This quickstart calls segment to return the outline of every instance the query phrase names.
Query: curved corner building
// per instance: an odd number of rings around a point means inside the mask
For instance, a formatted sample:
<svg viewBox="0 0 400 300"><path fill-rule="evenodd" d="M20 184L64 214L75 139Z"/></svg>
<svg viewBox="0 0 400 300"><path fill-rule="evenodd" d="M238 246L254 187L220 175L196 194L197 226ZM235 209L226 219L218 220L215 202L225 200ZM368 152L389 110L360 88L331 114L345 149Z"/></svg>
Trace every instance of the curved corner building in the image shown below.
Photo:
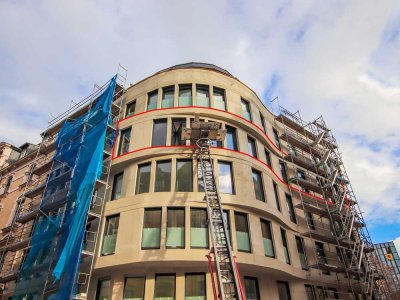
<svg viewBox="0 0 400 300"><path fill-rule="evenodd" d="M242 287L247 299L357 299L363 290L363 274L350 271L353 261L355 240L363 237L359 232L365 224L358 219L353 219L349 242L334 235L340 228L339 219L327 212L335 197L347 183L343 171L327 172L333 163L321 150L320 161L312 160L314 148L330 145L334 152L335 146L322 133L308 131L295 122L297 117L286 112L277 117L266 108L254 91L225 70L210 64L190 63L165 69L129 87L122 102L123 116L118 122L119 134L114 145L110 192L104 210L100 237L88 295L88 299L214 299L213 285L206 256L211 248L202 180L198 170L195 146L181 139L182 128L189 127L197 114L201 120L221 122L227 132L225 140L214 144L211 153L227 226L240 275ZM345 206L350 207L357 204L345 195ZM368 269L363 257L360 261L361 268ZM323 124L314 122L316 128L323 128ZM365 244L360 253L367 253ZM311 150L306 152L306 144Z"/></svg>

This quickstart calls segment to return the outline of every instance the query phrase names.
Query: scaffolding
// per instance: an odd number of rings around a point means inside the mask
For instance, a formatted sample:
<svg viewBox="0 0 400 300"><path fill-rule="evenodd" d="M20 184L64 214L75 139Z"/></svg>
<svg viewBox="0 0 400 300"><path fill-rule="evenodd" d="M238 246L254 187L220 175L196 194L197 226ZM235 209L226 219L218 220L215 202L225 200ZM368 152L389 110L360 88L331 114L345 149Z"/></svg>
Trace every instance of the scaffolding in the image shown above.
<svg viewBox="0 0 400 300"><path fill-rule="evenodd" d="M69 110L50 121L34 160L22 195L18 200L13 220L8 229L8 235L1 252L1 267L0 282L5 283L17 280L12 299L38 298L43 299L81 299L86 297L97 239L100 222L111 164L111 151L113 146L116 124L120 115L120 105L124 92L127 70L119 66L117 75L87 98L71 106ZM87 282L83 283L81 273Z"/></svg>
<svg viewBox="0 0 400 300"><path fill-rule="evenodd" d="M305 263L307 269L317 269L324 284L322 293L326 296L332 283L323 281L324 274L336 273L337 283L338 288L348 287L348 292L340 292L358 300L358 295L362 295L363 299L391 299L381 264L376 258L374 248L353 190L342 160L336 140L326 125L322 116L311 122L307 122L302 119L299 112L293 113L280 106L280 113L275 120L282 125L283 133L280 137L287 145L288 151L283 158L285 162L293 166L292 172L293 176L287 180L287 184L294 184L298 187L290 190L300 201L296 208L303 211L304 218L308 231L301 234L311 240L315 262L311 264ZM339 279L339 274L343 274L346 285ZM322 241L327 244L329 250L325 251ZM313 220L313 214L319 216L319 221Z"/></svg>

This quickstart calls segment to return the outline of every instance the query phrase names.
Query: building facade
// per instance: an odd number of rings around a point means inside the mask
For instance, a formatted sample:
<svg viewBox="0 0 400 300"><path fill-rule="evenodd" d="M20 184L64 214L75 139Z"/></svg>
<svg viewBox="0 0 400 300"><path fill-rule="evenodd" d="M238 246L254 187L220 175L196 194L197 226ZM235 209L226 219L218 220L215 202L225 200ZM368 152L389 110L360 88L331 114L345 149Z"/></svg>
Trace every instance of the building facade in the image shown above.
<svg viewBox="0 0 400 300"><path fill-rule="evenodd" d="M379 259L383 264L384 268L387 273L387 277L393 290L397 292L397 297L400 297L400 257L398 252L393 241L375 244L375 246Z"/></svg>

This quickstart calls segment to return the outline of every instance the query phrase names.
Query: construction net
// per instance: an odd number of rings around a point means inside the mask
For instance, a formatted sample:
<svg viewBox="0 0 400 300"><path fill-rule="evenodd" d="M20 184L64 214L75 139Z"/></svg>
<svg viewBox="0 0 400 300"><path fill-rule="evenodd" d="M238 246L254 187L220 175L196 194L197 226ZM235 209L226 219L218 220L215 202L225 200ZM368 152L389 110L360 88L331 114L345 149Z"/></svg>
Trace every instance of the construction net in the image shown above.
<svg viewBox="0 0 400 300"><path fill-rule="evenodd" d="M75 119L68 119L64 124L58 134L56 142L57 147L52 166L41 203L39 215L35 224L27 256L21 268L19 277L17 281L13 299L70 299L75 293L78 272L81 260L81 254L84 241L86 222L89 209L96 182L102 176L104 146L108 127L111 123L110 113L116 82L116 76L105 86L102 93L90 104L87 112Z"/></svg>

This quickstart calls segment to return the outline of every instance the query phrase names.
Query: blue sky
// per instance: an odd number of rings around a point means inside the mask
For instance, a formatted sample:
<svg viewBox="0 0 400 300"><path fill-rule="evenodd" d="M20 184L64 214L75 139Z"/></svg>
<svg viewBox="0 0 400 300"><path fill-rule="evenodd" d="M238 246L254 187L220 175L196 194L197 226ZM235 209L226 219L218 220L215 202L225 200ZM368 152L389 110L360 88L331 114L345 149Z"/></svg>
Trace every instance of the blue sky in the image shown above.
<svg viewBox="0 0 400 300"><path fill-rule="evenodd" d="M69 107L71 100L79 100L91 92L95 83L101 84L110 78L120 63L129 69L128 82L135 82L161 69L175 64L192 61L213 63L228 70L255 90L268 106L272 98L279 96L279 103L294 112L299 109L304 119L313 119L322 114L338 140L351 181L375 242L400 238L400 137L399 133L400 97L400 1L394 1L314 1L210 1L127 1L8 1L0 1L0 140L6 140L18 145L26 141L38 142L38 138L51 114L56 115Z"/></svg>

